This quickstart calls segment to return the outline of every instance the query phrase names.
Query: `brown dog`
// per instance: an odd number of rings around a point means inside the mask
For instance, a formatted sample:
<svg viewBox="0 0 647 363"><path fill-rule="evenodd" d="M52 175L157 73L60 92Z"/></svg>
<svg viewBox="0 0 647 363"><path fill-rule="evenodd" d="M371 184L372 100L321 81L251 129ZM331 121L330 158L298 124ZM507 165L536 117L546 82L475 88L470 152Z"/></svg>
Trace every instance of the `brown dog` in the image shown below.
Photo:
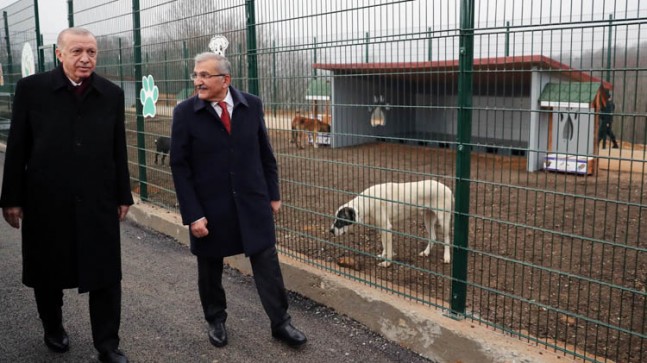
<svg viewBox="0 0 647 363"><path fill-rule="evenodd" d="M317 119L309 118L300 115L298 110L292 121L291 127L292 133L290 142L296 144L297 148L303 149L307 143L308 132L312 132L313 146L314 148L318 148L317 139L317 132L330 132L330 125Z"/></svg>

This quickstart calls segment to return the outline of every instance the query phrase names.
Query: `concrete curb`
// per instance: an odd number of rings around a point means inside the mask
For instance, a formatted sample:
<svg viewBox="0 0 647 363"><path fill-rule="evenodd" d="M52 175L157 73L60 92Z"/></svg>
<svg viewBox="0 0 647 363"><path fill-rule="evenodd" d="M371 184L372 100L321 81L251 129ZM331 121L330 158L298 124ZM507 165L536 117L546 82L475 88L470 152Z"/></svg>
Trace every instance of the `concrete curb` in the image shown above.
<svg viewBox="0 0 647 363"><path fill-rule="evenodd" d="M326 271L315 268L287 255L294 255L289 251L281 248L281 266L286 285L291 290L329 307L358 321L387 338L435 362L563 362L574 361L581 362L533 343L523 341L500 332L467 320L457 321L446 316L434 308L411 302ZM127 216L134 222L172 237L185 245L189 243L187 226L181 226L181 220L178 214L137 200ZM246 257L240 255L225 259L227 264L243 273L251 275L251 268Z"/></svg>

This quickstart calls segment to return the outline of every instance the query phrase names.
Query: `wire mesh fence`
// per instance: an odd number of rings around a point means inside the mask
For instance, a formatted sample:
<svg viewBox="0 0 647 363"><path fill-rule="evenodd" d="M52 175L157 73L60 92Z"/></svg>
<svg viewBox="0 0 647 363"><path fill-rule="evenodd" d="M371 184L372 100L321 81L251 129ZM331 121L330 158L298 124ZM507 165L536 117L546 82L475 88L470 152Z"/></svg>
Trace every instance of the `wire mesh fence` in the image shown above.
<svg viewBox="0 0 647 363"><path fill-rule="evenodd" d="M9 127L11 112L11 97L15 83L22 75L37 71L33 51L38 49L36 38L36 23L34 13L34 1L23 0L13 3L2 10L2 46L0 46L0 59L2 59L2 66L0 70L0 141L6 140ZM23 53L25 58L21 59Z"/></svg>
<svg viewBox="0 0 647 363"><path fill-rule="evenodd" d="M193 95L193 56L208 49L213 36L222 35L230 41L226 53L233 66L233 86L260 95L265 104L265 116L280 169L283 209L276 222L280 252L340 275L448 312L456 318L467 318L587 361L641 362L647 360L645 345L647 246L641 235L646 222L645 159L647 100L646 11L638 1L536 1L347 1L314 2L293 0L270 1L98 0L73 2L74 25L88 28L97 36L100 52L98 71L124 88L126 96L129 152L134 191L147 201L178 210L166 153L174 104ZM444 183L453 193L453 204L439 197L439 189L409 183L431 179ZM20 32L9 25L7 34L20 45ZM450 229L441 227L446 212L451 216ZM342 231L335 222L355 222ZM0 57L6 65L7 49L0 47ZM355 216L338 212L353 209ZM451 245L449 259L444 252Z"/></svg>

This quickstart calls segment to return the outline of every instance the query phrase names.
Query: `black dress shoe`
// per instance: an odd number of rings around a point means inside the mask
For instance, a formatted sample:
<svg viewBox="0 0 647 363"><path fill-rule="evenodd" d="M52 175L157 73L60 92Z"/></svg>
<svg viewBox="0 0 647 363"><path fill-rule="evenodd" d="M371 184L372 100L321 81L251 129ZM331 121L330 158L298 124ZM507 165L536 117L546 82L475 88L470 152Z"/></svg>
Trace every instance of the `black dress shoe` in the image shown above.
<svg viewBox="0 0 647 363"><path fill-rule="evenodd" d="M307 339L305 335L300 331L294 327L291 323L287 323L282 327L278 329L272 331L272 336L282 341L292 347L298 347L306 343Z"/></svg>
<svg viewBox="0 0 647 363"><path fill-rule="evenodd" d="M49 329L45 331L44 337L44 341L47 347L52 351L60 353L63 353L69 350L69 338L67 334L62 325L58 327L53 329Z"/></svg>
<svg viewBox="0 0 647 363"><path fill-rule="evenodd" d="M209 340L211 344L217 347L224 347L227 343L227 334L224 322L215 321L217 322L209 323L209 328L208 332Z"/></svg>
<svg viewBox="0 0 647 363"><path fill-rule="evenodd" d="M123 352L118 349L108 351L99 353L99 361L105 363L128 363L128 360L126 356Z"/></svg>

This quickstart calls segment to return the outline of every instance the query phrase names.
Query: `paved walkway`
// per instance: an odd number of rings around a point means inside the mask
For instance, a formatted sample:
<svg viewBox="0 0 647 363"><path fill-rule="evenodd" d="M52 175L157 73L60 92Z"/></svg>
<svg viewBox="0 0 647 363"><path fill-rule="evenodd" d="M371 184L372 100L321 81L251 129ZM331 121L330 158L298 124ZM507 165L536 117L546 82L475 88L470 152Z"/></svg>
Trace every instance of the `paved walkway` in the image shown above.
<svg viewBox="0 0 647 363"><path fill-rule="evenodd" d="M358 362L430 362L415 353L404 349L367 330L364 326L298 295L290 294L290 311L295 325L304 331L310 340L301 350L294 350L273 339L270 334L269 322L260 305L252 279L231 270L226 270L223 283L228 294L229 316L228 323L229 345L220 349L211 346L208 340L197 291L195 259L185 246L166 236L143 229L130 221L122 224L123 296L121 347L133 362ZM42 332L31 290L21 284L21 262L20 233L1 220L0 225L0 362L97 362L97 354L92 345L86 294L78 294L76 290L65 290L64 323L70 336L71 350L65 354L50 353L42 342ZM0 149L0 178L5 155Z"/></svg>

